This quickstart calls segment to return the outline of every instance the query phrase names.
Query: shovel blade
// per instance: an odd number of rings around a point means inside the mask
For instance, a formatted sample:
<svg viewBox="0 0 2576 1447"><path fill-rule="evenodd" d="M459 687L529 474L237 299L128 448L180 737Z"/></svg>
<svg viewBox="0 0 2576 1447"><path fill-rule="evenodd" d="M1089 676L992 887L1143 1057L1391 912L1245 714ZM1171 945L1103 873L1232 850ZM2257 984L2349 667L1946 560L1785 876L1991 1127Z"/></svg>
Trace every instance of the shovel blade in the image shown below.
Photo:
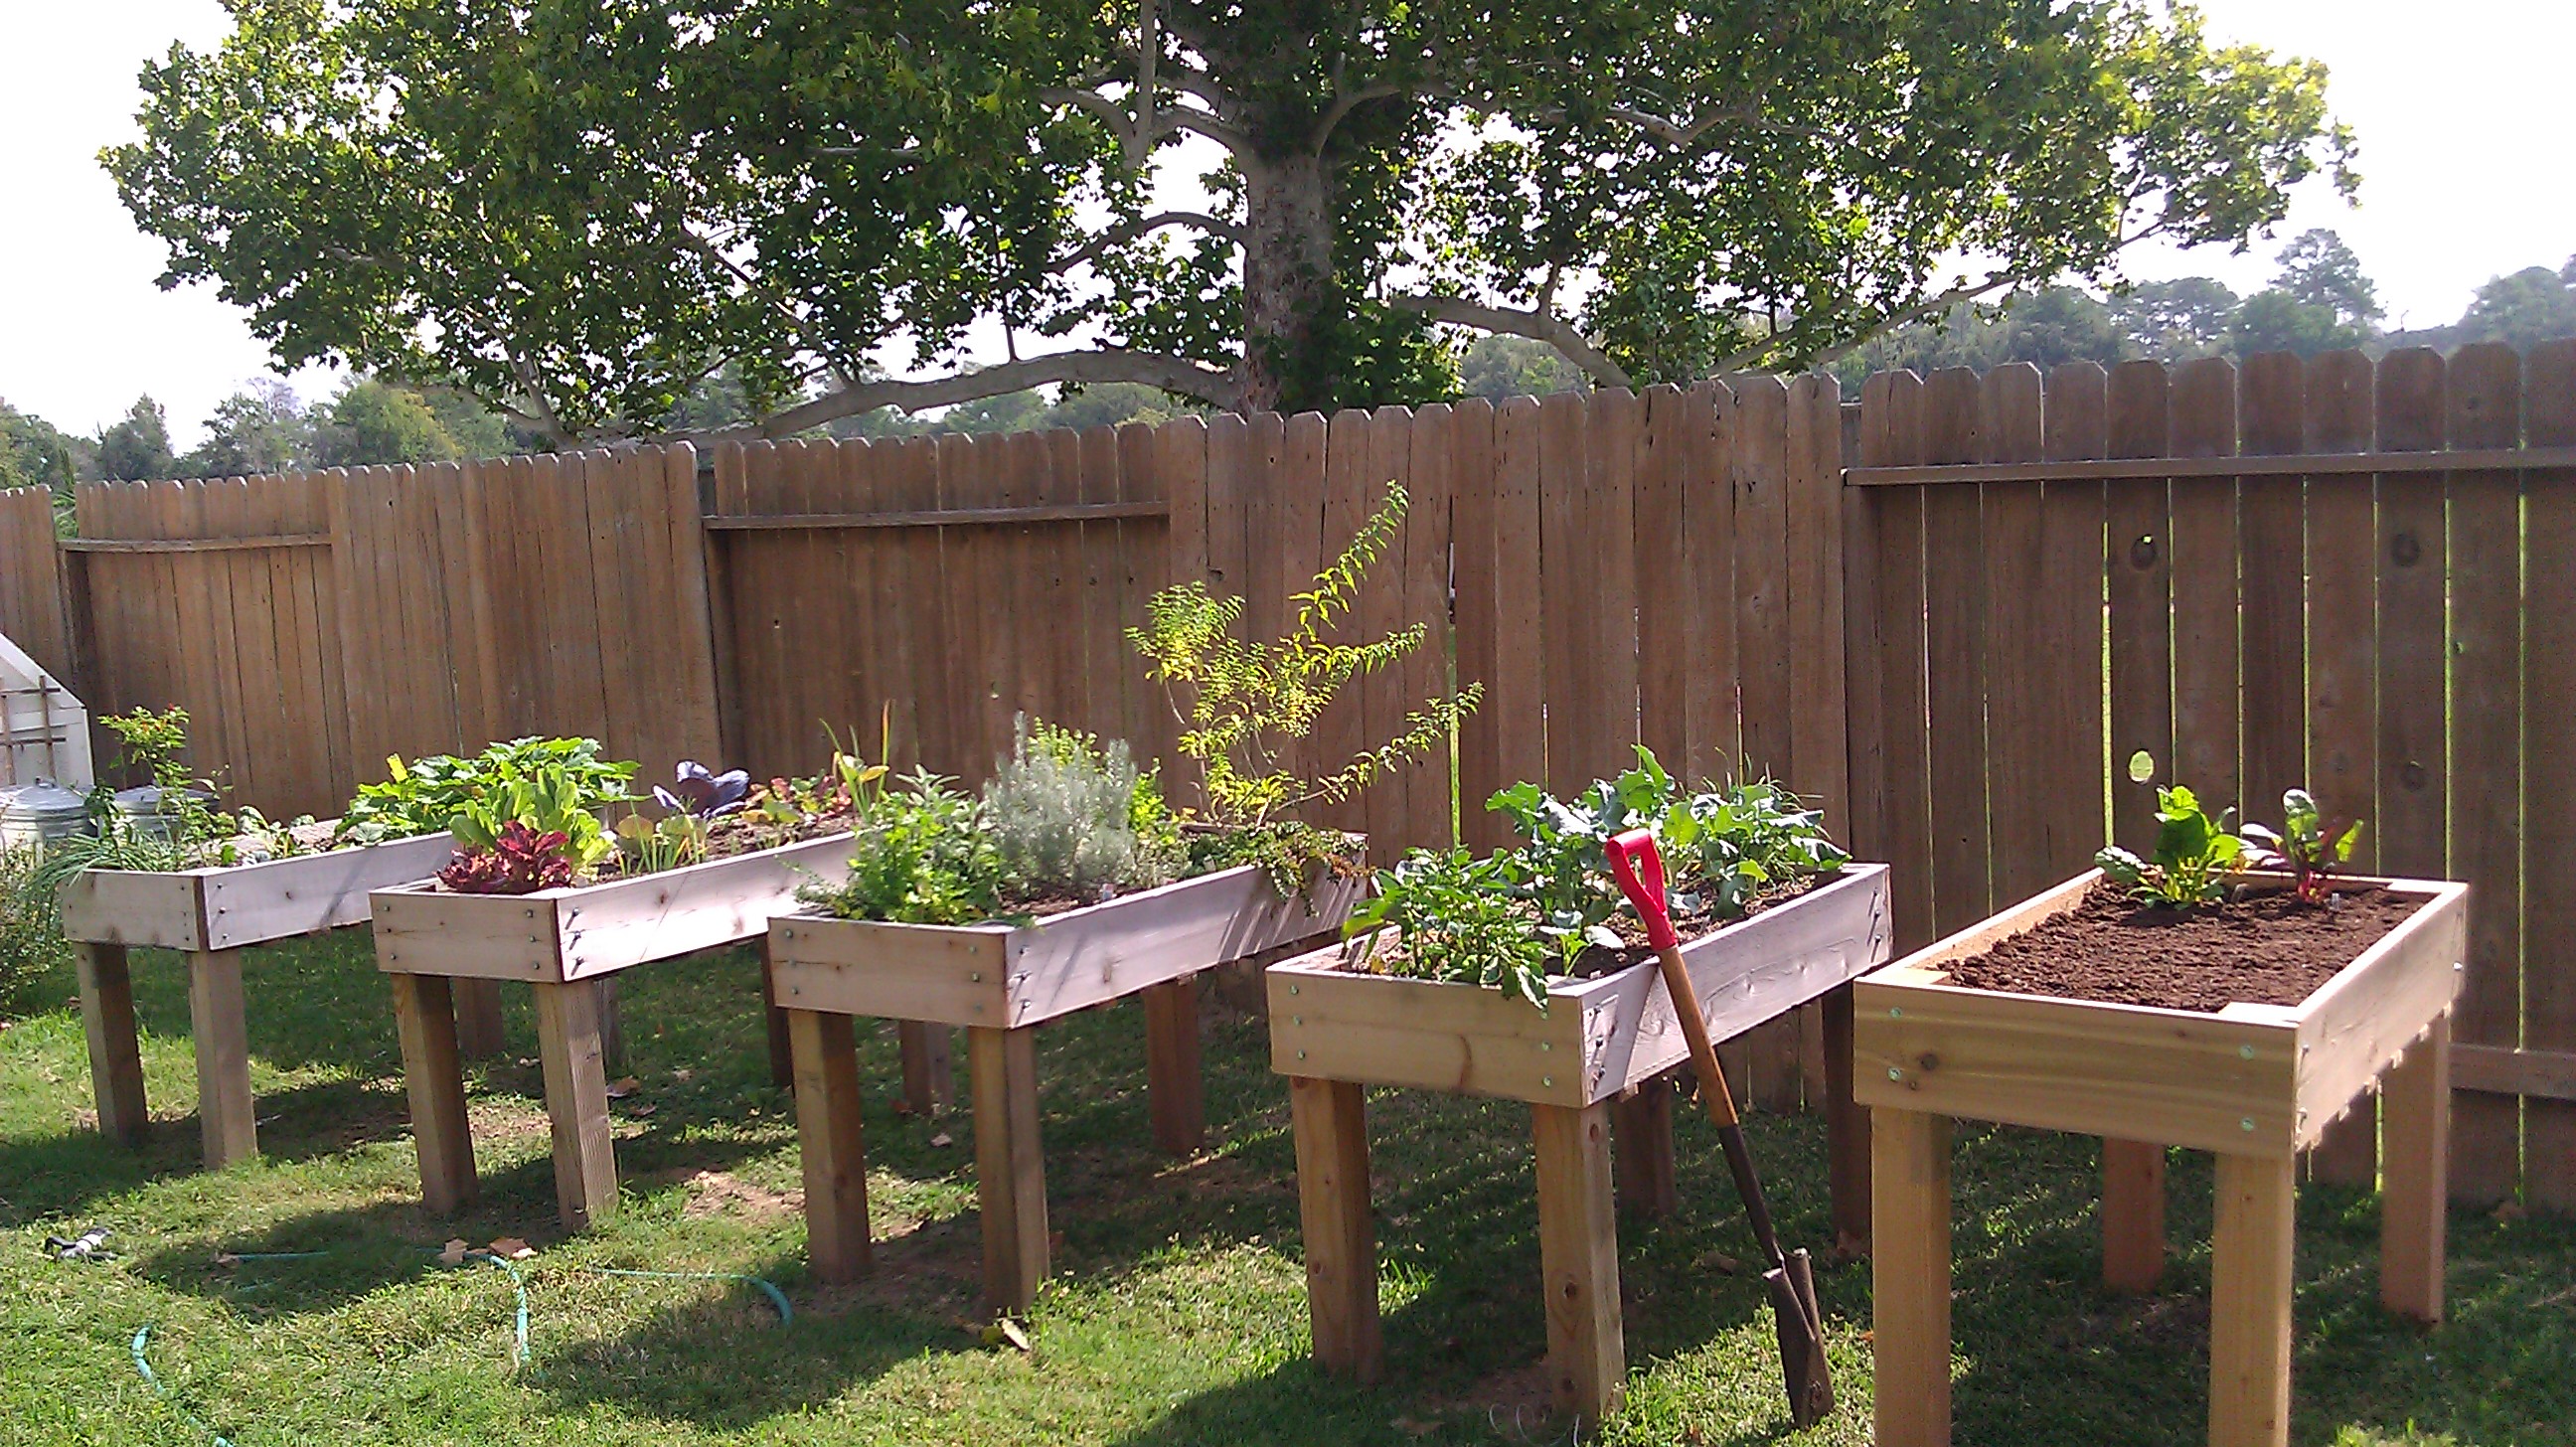
<svg viewBox="0 0 2576 1447"><path fill-rule="evenodd" d="M1771 1301L1793 1425L1802 1428L1816 1424L1831 1413L1834 1400L1827 1361L1811 1297L1812 1284L1803 1296L1794 1274L1795 1261L1790 1269L1776 1268L1765 1273L1764 1280Z"/></svg>

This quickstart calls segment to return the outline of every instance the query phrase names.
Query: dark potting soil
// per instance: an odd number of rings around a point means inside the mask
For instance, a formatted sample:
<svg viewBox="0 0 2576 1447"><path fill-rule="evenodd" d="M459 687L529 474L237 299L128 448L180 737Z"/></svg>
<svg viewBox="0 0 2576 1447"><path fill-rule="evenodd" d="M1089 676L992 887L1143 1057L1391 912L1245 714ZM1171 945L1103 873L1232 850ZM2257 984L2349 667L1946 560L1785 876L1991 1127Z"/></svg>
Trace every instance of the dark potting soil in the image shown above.
<svg viewBox="0 0 2576 1447"><path fill-rule="evenodd" d="M2213 1013L2232 1003L2297 1005L2422 906L2422 900L2367 886L2341 890L2322 905L2303 904L2286 891L2268 892L2221 904L2185 910L2140 905L2112 884L2097 884L2081 906L1977 955L1945 966L1954 982L1971 988Z"/></svg>

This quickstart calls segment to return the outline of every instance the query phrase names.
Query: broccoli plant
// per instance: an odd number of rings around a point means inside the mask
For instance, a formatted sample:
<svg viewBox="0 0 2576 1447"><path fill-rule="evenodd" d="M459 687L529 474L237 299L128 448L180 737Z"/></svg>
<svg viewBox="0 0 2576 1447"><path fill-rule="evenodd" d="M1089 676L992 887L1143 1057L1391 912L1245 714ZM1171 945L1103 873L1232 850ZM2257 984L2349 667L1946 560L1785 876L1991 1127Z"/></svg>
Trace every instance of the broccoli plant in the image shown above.
<svg viewBox="0 0 2576 1447"><path fill-rule="evenodd" d="M2257 823L2243 826L2246 864L2254 868L2282 870L2293 874L2295 897L2306 904L2321 904L2329 894L2336 869L2349 863L2361 839L2363 823L2357 819L2338 827L2327 823L2311 793L2294 787L2283 794L2284 829L2278 832Z"/></svg>
<svg viewBox="0 0 2576 1447"><path fill-rule="evenodd" d="M2097 852L2096 863L2107 877L2141 901L2155 906L2185 909L2220 900L2225 895L2225 873L2239 866L2244 854L2244 840L2227 829L2233 810L2210 816L2188 787L2159 787L2156 816L2159 826L2152 860L2142 860L2133 852L2115 845Z"/></svg>

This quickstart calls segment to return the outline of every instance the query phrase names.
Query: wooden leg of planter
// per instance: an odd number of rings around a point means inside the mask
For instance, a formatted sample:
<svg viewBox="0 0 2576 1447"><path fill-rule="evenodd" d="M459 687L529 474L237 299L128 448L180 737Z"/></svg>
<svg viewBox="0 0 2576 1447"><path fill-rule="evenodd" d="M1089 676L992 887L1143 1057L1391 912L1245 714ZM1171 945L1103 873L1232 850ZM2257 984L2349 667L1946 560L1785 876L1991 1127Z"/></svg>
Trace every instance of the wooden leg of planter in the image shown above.
<svg viewBox="0 0 2576 1447"><path fill-rule="evenodd" d="M1290 1077L1289 1085L1314 1355L1319 1365L1369 1384L1382 1379L1384 1364L1371 1207L1364 1090L1356 1083Z"/></svg>
<svg viewBox="0 0 2576 1447"><path fill-rule="evenodd" d="M2438 1019L2386 1077L2380 1099L2388 1149L2382 1201L2382 1301L2388 1310L2430 1324L2442 1320L2445 1303L2446 1223L2450 1089L2448 1062L2451 1020L2447 1014Z"/></svg>
<svg viewBox="0 0 2576 1447"><path fill-rule="evenodd" d="M852 1020L845 1015L793 1010L785 1012L790 1036L809 1241L809 1258L816 1275L826 1281L847 1282L869 1266L870 1246L861 1099Z"/></svg>
<svg viewBox="0 0 2576 1447"><path fill-rule="evenodd" d="M2104 1239L2104 1283L2113 1292L2140 1294L2155 1292L2163 1272L2165 1253L2166 1150L2162 1144L2106 1139L2102 1143L2102 1224Z"/></svg>
<svg viewBox="0 0 2576 1447"><path fill-rule="evenodd" d="M479 978L457 978L450 983L457 1023L458 1049L467 1059L489 1059L501 1056L506 1048L504 1021L499 981Z"/></svg>
<svg viewBox="0 0 2576 1447"><path fill-rule="evenodd" d="M773 1085L782 1088L795 1088L798 1082L789 1011L777 1004L769 937L764 934L759 937L756 945L761 971L761 995L766 1020L770 1063Z"/></svg>
<svg viewBox="0 0 2576 1447"><path fill-rule="evenodd" d="M917 1116L943 1115L954 1100L952 1032L948 1025L928 1022L896 1021L906 1110Z"/></svg>
<svg viewBox="0 0 2576 1447"><path fill-rule="evenodd" d="M190 1005L200 1099L199 1109L204 1160L209 1170L257 1157L255 1104L250 1082L240 950L189 953Z"/></svg>
<svg viewBox="0 0 2576 1447"><path fill-rule="evenodd" d="M1672 1128L1674 1091L1670 1080L1660 1076L1646 1080L1614 1103L1615 1182L1620 1205L1641 1216L1659 1219L1673 1214L1679 1207Z"/></svg>
<svg viewBox="0 0 2576 1447"><path fill-rule="evenodd" d="M76 944L78 984L86 1032L96 1108L102 1133L112 1140L137 1145L145 1138L148 1120L127 953L123 945L84 942Z"/></svg>
<svg viewBox="0 0 2576 1447"><path fill-rule="evenodd" d="M2215 1225L2212 1257L2210 1447L2284 1447L2287 1441L2291 1370L2295 1157L2271 1158L2222 1154L2217 1157Z"/></svg>
<svg viewBox="0 0 2576 1447"><path fill-rule="evenodd" d="M996 1312L1025 1314L1050 1269L1050 1247L1040 1135L1034 1028L967 1028L974 1121L987 1305Z"/></svg>
<svg viewBox="0 0 2576 1447"><path fill-rule="evenodd" d="M628 1059L619 983L613 975L592 981L590 987L594 998L601 1058L604 1070L610 1074L621 1075L625 1073Z"/></svg>
<svg viewBox="0 0 2576 1447"><path fill-rule="evenodd" d="M399 973L390 975L414 1139L422 1179L425 1212L434 1217L454 1216L476 1199L478 1187L466 1108L450 980L444 977Z"/></svg>
<svg viewBox="0 0 2576 1447"><path fill-rule="evenodd" d="M1625 1362L1610 1142L1610 1108L1606 1103L1584 1108L1533 1106L1539 1220L1550 1373L1555 1401L1589 1427L1618 1409L1624 1397Z"/></svg>
<svg viewBox="0 0 2576 1447"><path fill-rule="evenodd" d="M2307 1158L2310 1178L2324 1183L2368 1189L2378 1182L2379 1126L2377 1103L2369 1098L2356 1102L2349 1114L2331 1124Z"/></svg>
<svg viewBox="0 0 2576 1447"><path fill-rule="evenodd" d="M1831 1210L1838 1249L1854 1256L1869 1250L1871 1213L1871 1161L1870 1112L1855 1101L1853 1087L1853 993L1847 984L1827 994L1819 1004L1824 1034L1824 1084L1828 1137Z"/></svg>
<svg viewBox="0 0 2576 1447"><path fill-rule="evenodd" d="M1875 1441L1882 1447L1948 1447L1950 1440L1951 1255L1950 1122L1947 1117L1877 1107L1872 1113L1872 1227L1875 1377Z"/></svg>
<svg viewBox="0 0 2576 1447"><path fill-rule="evenodd" d="M609 1119L603 1039L601 981L577 981L564 984L534 984L546 1099L552 1124L553 1156L560 1218L567 1231L581 1231L613 1214L619 1197Z"/></svg>
<svg viewBox="0 0 2576 1447"><path fill-rule="evenodd" d="M1149 1110L1153 1139L1160 1150L1177 1156L1195 1155L1204 1142L1204 1114L1197 986L1195 975L1147 987L1142 993L1146 1022Z"/></svg>

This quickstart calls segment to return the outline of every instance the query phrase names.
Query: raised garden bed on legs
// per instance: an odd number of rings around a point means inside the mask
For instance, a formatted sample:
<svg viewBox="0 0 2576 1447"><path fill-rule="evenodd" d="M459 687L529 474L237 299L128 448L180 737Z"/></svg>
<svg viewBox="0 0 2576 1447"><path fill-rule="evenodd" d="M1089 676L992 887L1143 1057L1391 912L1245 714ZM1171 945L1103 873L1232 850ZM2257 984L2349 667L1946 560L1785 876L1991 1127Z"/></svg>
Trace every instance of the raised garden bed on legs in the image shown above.
<svg viewBox="0 0 2576 1447"><path fill-rule="evenodd" d="M2092 870L1862 980L1855 988L1857 1094L1874 1116L1876 1439L1884 1447L1940 1447L1950 1441L1950 1121L1961 1117L2102 1136L2150 1152L2159 1169L2167 1145L2217 1153L2208 1440L2216 1447L2274 1447L2287 1441L2292 1341L2293 1211L2298 1155L2372 1088L2385 1099L2382 1300L2393 1312L2430 1322L2442 1315L2449 1012L2460 988L2467 924L2466 885L2402 880L2339 880L2416 902L2397 924L2295 1004L2230 1003L2214 1010L2173 1009L1964 987L1953 973L1997 946L2083 908L2102 877ZM2152 1229L2143 1254L2161 1253L2160 1211L2151 1200L2144 1211L2105 1212L2110 1261L2143 1253L2116 1233Z"/></svg>
<svg viewBox="0 0 2576 1447"><path fill-rule="evenodd" d="M1367 1085L1418 1087L1530 1102L1533 1114L1549 1370L1557 1402L1588 1425L1618 1407L1626 1379L1612 1173L1613 1113L1620 1113L1622 1192L1650 1205L1670 1189L1670 1112L1661 1077L1687 1061L1687 1045L1655 963L1551 985L1547 1011L1497 989L1346 971L1337 947L1274 965L1267 973L1274 1070L1289 1077L1314 1348L1319 1363L1370 1382L1384 1374L1363 1089ZM1890 934L1887 866L1855 863L1811 891L1682 947L1713 1038L1726 1040L1820 998L1827 1002L1833 1100L1848 1100L1849 1035L1840 1029L1844 986L1888 958ZM1868 1190L1856 1111L1830 1111L1838 1220L1860 1213Z"/></svg>
<svg viewBox="0 0 2576 1447"><path fill-rule="evenodd" d="M811 878L837 879L846 870L851 835L840 833L788 846L735 855L667 871L521 895L461 894L422 884L379 891L371 897L379 968L391 976L426 1207L434 1215L451 1215L475 1199L477 1185L457 1042L453 989L458 981L520 981L533 987L560 1215L566 1229L581 1230L612 1211L618 1198L602 1039L602 989L619 971L763 937L770 917L794 909L798 886Z"/></svg>
<svg viewBox="0 0 2576 1447"><path fill-rule="evenodd" d="M866 1268L870 1254L860 1102L851 1018L873 1016L967 1030L987 1299L997 1312L1024 1312L1050 1269L1035 1060L1036 1029L1073 1012L1141 994L1146 1010L1150 1107L1156 1143L1176 1155L1196 1151L1203 1133L1195 978L1199 972L1305 943L1338 930L1360 896L1359 880L1319 879L1299 898L1283 898L1261 868L1245 865L1015 925L929 926L789 914L771 922L772 1000L786 1010L792 1040L810 1252L815 1272L827 1280L847 1280Z"/></svg>
<svg viewBox="0 0 2576 1447"><path fill-rule="evenodd" d="M65 935L77 948L80 992L100 1127L111 1138L137 1142L149 1124L133 1007L129 949L150 946L178 951L187 957L205 1165L214 1170L257 1155L256 1109L250 1085L241 950L369 921L371 891L432 876L450 857L452 842L444 833L246 864L164 872L85 870L66 882L59 901Z"/></svg>

